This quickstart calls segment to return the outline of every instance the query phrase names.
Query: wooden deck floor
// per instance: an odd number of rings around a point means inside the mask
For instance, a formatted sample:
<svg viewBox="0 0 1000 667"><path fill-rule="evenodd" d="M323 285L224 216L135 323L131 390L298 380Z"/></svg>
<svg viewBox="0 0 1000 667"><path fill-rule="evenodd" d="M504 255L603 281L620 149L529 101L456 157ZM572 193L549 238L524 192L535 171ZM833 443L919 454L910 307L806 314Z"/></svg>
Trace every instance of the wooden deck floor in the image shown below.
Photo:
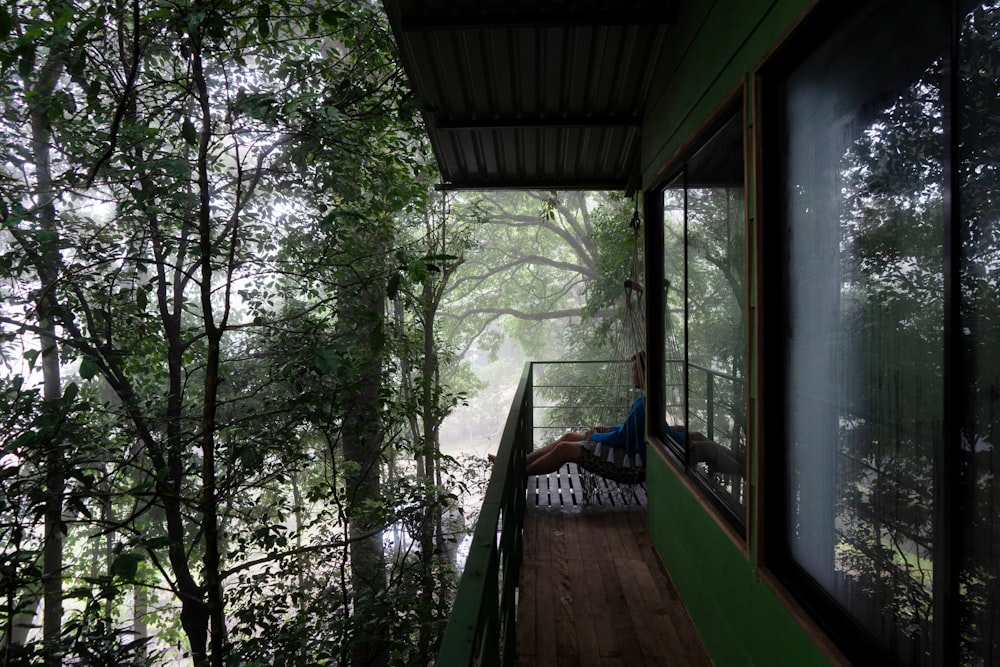
<svg viewBox="0 0 1000 667"><path fill-rule="evenodd" d="M524 527L524 555L521 568L518 610L518 666L578 666L650 667L662 665L707 666L712 664L682 603L654 551L647 529L644 489L625 495L601 486L585 505L579 475L564 468L560 475L529 479L529 505Z"/></svg>

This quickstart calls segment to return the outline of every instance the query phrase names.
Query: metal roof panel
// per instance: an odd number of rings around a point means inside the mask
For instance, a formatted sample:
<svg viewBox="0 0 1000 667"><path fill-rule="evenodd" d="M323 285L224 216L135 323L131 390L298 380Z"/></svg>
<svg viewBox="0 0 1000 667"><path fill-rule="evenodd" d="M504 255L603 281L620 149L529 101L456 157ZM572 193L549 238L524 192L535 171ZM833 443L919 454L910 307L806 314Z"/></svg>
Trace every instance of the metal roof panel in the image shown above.
<svg viewBox="0 0 1000 667"><path fill-rule="evenodd" d="M626 188L639 182L639 132L652 77L652 69L680 0L563 1L503 0L383 0L415 93L428 101L424 116L445 187L474 188L546 187L553 188Z"/></svg>

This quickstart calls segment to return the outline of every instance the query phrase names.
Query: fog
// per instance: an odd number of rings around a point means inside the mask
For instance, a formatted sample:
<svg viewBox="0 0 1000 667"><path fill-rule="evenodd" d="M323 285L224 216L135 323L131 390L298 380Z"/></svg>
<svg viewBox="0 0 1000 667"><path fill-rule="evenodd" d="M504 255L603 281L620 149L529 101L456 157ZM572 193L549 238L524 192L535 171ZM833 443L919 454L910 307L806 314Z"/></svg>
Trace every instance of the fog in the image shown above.
<svg viewBox="0 0 1000 667"><path fill-rule="evenodd" d="M501 347L498 356L492 361L488 352L476 348L466 355L466 360L476 375L486 386L467 400L468 405L458 405L443 422L440 435L441 449L444 454L455 457L466 455L486 459L487 454L496 453L510 407L526 361L525 357L517 344L508 338Z"/></svg>

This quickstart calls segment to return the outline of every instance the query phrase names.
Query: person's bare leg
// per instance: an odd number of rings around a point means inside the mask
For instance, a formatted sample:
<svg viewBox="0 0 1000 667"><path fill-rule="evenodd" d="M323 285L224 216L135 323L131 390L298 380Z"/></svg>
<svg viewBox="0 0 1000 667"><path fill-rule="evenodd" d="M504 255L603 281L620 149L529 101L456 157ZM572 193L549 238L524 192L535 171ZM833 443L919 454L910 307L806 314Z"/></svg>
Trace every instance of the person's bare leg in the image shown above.
<svg viewBox="0 0 1000 667"><path fill-rule="evenodd" d="M724 474L744 474L744 463L738 460L732 451L698 433L690 433L689 437L691 457L694 462L705 462L711 472L716 472Z"/></svg>
<svg viewBox="0 0 1000 667"><path fill-rule="evenodd" d="M588 437L586 432L570 431L564 433L557 439L537 449L533 450L526 455L526 465L544 456L549 452L551 448L564 442L568 442L579 443ZM496 455L488 452L487 457L492 464L496 459Z"/></svg>
<svg viewBox="0 0 1000 667"><path fill-rule="evenodd" d="M579 461L581 448L579 441L557 441L539 451L544 453L528 463L526 470L527 475L539 475L554 472L567 463Z"/></svg>
<svg viewBox="0 0 1000 667"><path fill-rule="evenodd" d="M547 455L551 452L553 448L567 442L577 444L585 439L586 434L582 432L577 432L571 431L563 434L557 439L538 449L529 452L526 458L526 466L530 466L534 462Z"/></svg>

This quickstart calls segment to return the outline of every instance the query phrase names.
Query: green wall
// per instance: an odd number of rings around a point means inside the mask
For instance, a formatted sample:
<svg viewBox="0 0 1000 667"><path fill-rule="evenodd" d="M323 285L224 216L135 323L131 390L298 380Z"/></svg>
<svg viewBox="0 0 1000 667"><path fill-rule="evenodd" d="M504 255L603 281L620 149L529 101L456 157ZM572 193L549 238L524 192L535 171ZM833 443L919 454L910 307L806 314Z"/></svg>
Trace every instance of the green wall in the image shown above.
<svg viewBox="0 0 1000 667"><path fill-rule="evenodd" d="M813 665L829 665L829 661L766 584L759 580L748 559L660 457L651 455L647 464L648 512L650 534L669 574L691 616L716 667L746 665L807 667Z"/></svg>
<svg viewBox="0 0 1000 667"><path fill-rule="evenodd" d="M742 82L746 82L765 55L809 4L809 0L717 0L713 2L682 2L677 22L670 31L665 54L658 63L650 94L650 102L643 125L642 160L644 184L648 187L658 173L674 159L679 149Z"/></svg>
<svg viewBox="0 0 1000 667"><path fill-rule="evenodd" d="M649 529L655 546L692 617L715 664L720 667L733 665L794 666L828 665L829 660L758 574L747 552L754 553L756 544L741 550L662 458L650 455L648 466ZM781 36L786 33L808 4L808 0L717 0L713 2L684 2L666 54L658 65L651 96L653 102L643 127L643 175L646 188L657 186L656 179L703 124L738 90L741 83L752 85L754 71ZM750 251L754 252L753 184L756 180L754 159L748 161L751 204L748 235ZM752 474L756 474L755 441L749 443ZM748 133L752 137L751 104L747 104ZM752 347L756 312L750 311ZM752 516L749 535L755 535L757 515ZM757 370L751 358L751 388ZM754 256L747 266L757 265Z"/></svg>

